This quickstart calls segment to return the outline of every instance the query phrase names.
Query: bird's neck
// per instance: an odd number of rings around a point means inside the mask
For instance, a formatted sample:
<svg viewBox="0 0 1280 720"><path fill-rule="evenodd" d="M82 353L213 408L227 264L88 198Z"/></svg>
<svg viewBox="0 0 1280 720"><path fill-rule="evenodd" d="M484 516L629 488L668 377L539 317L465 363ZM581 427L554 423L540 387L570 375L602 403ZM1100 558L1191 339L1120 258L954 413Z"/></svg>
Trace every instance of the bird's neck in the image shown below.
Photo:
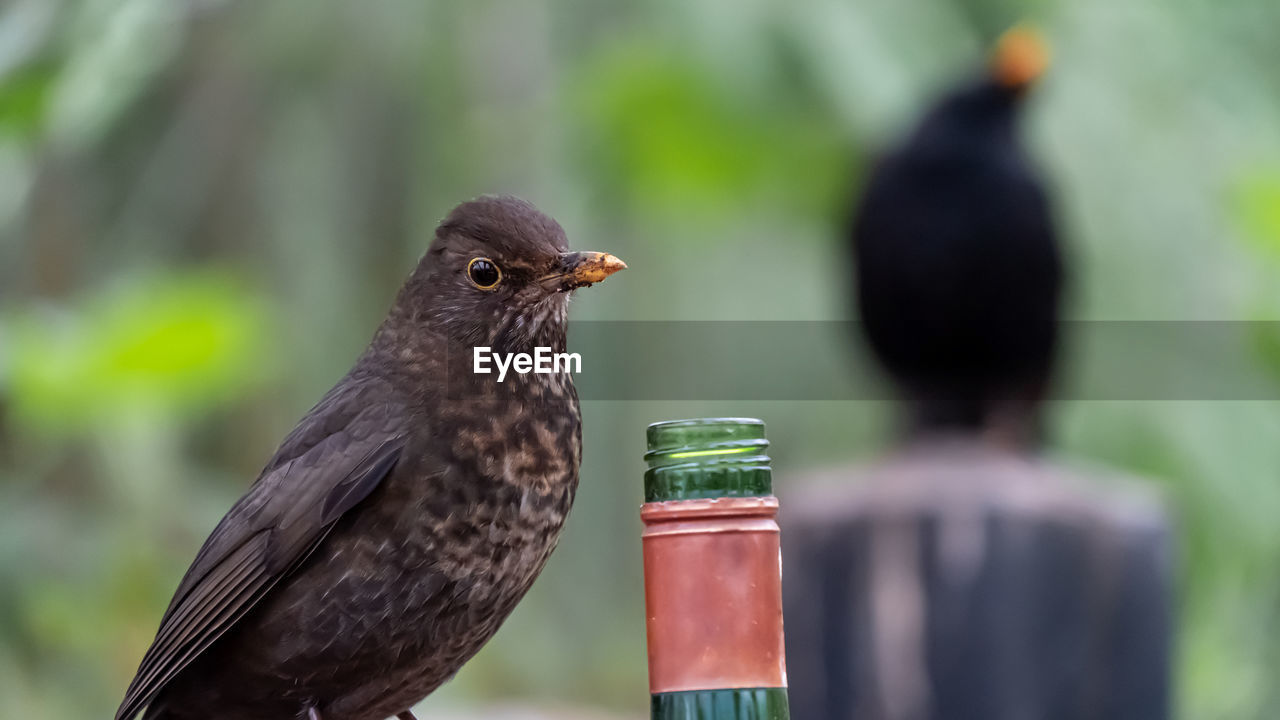
<svg viewBox="0 0 1280 720"><path fill-rule="evenodd" d="M534 357L541 347L551 354L566 352L566 327L558 318L547 318L542 322L506 322L496 327L472 333L451 332L454 328L434 324L427 318L397 306L376 332L370 344L357 363L355 372L378 375L428 407L442 401L492 393L517 403L531 384L560 386L572 380L548 375L516 372L510 363L515 355L524 354ZM483 347L488 373L476 372L477 349ZM507 370L496 388L498 355Z"/></svg>
<svg viewBox="0 0 1280 720"><path fill-rule="evenodd" d="M968 436L986 444L1018 452L1036 452L1044 443L1044 421L1042 408L1038 397L1015 396L995 400L988 398L949 399L915 397L906 399L904 418L904 438L909 443L925 438L944 436Z"/></svg>

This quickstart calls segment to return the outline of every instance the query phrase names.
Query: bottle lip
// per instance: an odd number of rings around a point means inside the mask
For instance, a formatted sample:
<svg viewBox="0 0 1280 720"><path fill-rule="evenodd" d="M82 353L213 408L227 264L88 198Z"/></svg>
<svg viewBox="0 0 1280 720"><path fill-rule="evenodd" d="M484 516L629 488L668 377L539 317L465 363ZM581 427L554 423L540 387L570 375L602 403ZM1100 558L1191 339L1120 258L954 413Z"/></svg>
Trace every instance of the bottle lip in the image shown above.
<svg viewBox="0 0 1280 720"><path fill-rule="evenodd" d="M661 421L650 423L647 427L651 433L655 429L696 426L735 425L750 425L763 427L764 423L762 419L746 417L708 417L706 418L689 418L685 419Z"/></svg>
<svg viewBox="0 0 1280 720"><path fill-rule="evenodd" d="M645 481L647 502L730 496L752 496L769 495L772 491L764 421L754 418L714 417L677 420L653 423L648 426Z"/></svg>
<svg viewBox="0 0 1280 720"><path fill-rule="evenodd" d="M651 423L646 429L647 449L646 458L676 455L682 453L695 453L701 451L708 455L729 453L707 452L749 441L765 441L765 426L763 421L755 418L718 417L676 420Z"/></svg>

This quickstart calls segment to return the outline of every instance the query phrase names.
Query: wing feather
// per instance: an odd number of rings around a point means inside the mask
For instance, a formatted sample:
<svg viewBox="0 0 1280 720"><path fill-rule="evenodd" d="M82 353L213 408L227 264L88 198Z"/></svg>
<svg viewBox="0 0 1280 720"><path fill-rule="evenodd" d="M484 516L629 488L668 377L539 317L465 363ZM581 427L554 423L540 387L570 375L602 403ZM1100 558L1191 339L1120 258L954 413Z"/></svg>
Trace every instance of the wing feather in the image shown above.
<svg viewBox="0 0 1280 720"><path fill-rule="evenodd" d="M265 540L264 530L226 559L222 577L195 587L198 592L189 594L186 601L177 607L176 612L164 622L153 643L157 645L176 641L173 636L192 629L191 619L203 614L221 598L225 598L228 592L236 587L258 569L259 563L252 553L260 552ZM140 670L147 669L160 657L156 655L150 657L151 663L144 662Z"/></svg>
<svg viewBox="0 0 1280 720"><path fill-rule="evenodd" d="M307 417L313 423L325 423L335 431L316 441L286 461L272 464L211 534L178 589L116 715L116 720L130 720L149 703L165 685L209 648L317 547L340 517L369 495L393 469L405 444L395 407L354 404L348 423L335 423L332 417Z"/></svg>
<svg viewBox="0 0 1280 720"><path fill-rule="evenodd" d="M251 542L243 546L244 550L236 552L239 557L227 559L238 564L227 577L219 577L218 587L188 597L193 600L197 611L180 621L163 625L162 629L168 631L163 639L157 637L131 685L117 718L125 718L137 713L167 681L217 638L222 632L211 632L223 617L247 610L246 602L263 575L260 561L253 560L253 554L260 551L265 542ZM265 538L265 531L254 538Z"/></svg>

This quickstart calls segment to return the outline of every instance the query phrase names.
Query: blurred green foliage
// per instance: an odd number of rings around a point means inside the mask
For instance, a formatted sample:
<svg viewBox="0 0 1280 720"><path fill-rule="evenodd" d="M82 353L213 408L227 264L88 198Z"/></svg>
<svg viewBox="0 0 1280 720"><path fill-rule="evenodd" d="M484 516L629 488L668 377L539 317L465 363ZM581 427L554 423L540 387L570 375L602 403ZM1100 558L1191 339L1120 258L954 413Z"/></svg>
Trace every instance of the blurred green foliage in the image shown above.
<svg viewBox="0 0 1280 720"><path fill-rule="evenodd" d="M636 211L667 213L674 222L691 216L723 215L757 203L785 213L822 214L834 207L850 157L838 123L780 83L778 94L735 92L675 49L665 52L635 41L611 46L588 64L584 77L574 81L584 115L595 135L587 139L597 165L592 171L633 204ZM793 178L801 181L781 184L778 178Z"/></svg>
<svg viewBox="0 0 1280 720"><path fill-rule="evenodd" d="M258 364L272 359L254 355L263 345L261 307L225 278L185 273L154 280L134 280L110 296L89 298L69 313L36 307L8 322L8 394L12 419L16 425L51 433L111 424L123 415L145 412L165 415L202 413L222 402L263 370Z"/></svg>
<svg viewBox="0 0 1280 720"><path fill-rule="evenodd" d="M1280 318L1280 82L1275 74L1280 7L1266 0L1229 3L1083 0L817 0L802 4L747 0L380 2L97 0L15 0L0 12L0 716L40 720L107 715L118 701L180 576L204 537L296 420L352 362L448 207L481 192L517 192L559 218L577 248L615 251L633 268L574 302L576 319L828 319L848 316L840 264L833 259L850 196L875 150L903 131L932 93L976 66L995 33L1024 16L1039 22L1055 46L1055 66L1029 105L1028 139L1050 176L1075 267L1071 317L1085 320ZM1280 711L1280 529L1280 417L1273 402L1062 402L1055 407L1055 450L1157 478L1180 524L1179 706L1183 718L1274 718ZM604 705L641 715L647 699L637 520L644 423L687 415L758 415L768 420L783 498L790 471L872 455L887 437L887 408L875 403L586 403L583 484L567 534L545 575L494 642L425 709L510 697ZM1280 340L1249 337L1253 361L1280 376Z"/></svg>
<svg viewBox="0 0 1280 720"><path fill-rule="evenodd" d="M1280 262L1280 172L1274 171L1268 173L1256 173L1242 180L1236 192L1236 214L1240 222L1246 238L1252 241L1260 255L1273 262Z"/></svg>

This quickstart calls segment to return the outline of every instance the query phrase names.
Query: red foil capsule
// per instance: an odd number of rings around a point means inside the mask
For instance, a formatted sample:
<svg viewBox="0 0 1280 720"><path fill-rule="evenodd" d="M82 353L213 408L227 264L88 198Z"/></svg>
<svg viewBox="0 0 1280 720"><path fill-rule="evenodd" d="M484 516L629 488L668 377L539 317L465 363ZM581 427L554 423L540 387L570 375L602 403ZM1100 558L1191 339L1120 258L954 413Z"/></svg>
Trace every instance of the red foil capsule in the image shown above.
<svg viewBox="0 0 1280 720"><path fill-rule="evenodd" d="M647 503L642 507L644 563L651 693L734 688L784 688L786 681L781 595L779 527L776 521L778 502L774 496L685 500Z"/></svg>

